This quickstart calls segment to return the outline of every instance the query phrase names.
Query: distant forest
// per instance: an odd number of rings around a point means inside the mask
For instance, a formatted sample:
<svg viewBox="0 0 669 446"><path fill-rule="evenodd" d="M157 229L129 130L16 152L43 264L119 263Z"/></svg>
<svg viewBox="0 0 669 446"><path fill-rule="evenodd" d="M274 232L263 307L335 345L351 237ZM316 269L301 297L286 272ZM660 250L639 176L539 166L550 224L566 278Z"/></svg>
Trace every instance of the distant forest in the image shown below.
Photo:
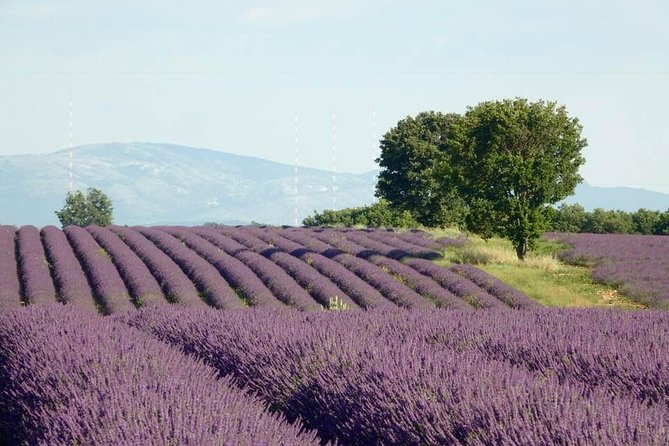
<svg viewBox="0 0 669 446"><path fill-rule="evenodd" d="M587 211L579 204L563 204L558 207L546 207L548 232L589 233L605 234L609 233L655 235L669 235L669 209L663 212L655 210L641 209L634 212L627 212L620 210L607 210L599 208L592 211ZM307 226L351 226L407 228L421 226L409 211L393 208L385 199L371 205L367 206L337 210L325 210L314 214L304 219L303 224Z"/></svg>

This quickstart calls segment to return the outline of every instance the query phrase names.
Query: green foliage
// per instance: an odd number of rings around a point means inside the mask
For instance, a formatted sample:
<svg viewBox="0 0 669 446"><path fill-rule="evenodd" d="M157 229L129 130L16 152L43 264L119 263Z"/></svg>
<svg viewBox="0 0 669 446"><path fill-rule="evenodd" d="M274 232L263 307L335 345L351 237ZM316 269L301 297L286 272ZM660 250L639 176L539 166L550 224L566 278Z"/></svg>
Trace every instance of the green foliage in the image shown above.
<svg viewBox="0 0 669 446"><path fill-rule="evenodd" d="M656 227L660 221L662 214L658 211L649 210L642 208L631 214L632 221L634 228L634 232L641 234L653 234Z"/></svg>
<svg viewBox="0 0 669 446"><path fill-rule="evenodd" d="M445 150L448 146L446 142L452 139L454 130L462 119L460 115L454 113L446 114L431 111L421 113L415 117L407 117L386 133L381 141L381 154L377 161L381 168L377 184L376 195L386 200L394 207L411 212L419 223L429 227L456 225L463 221L464 205L453 186L435 174L446 158Z"/></svg>
<svg viewBox="0 0 669 446"><path fill-rule="evenodd" d="M354 226L377 227L389 227L406 228L419 226L419 224L408 211L394 209L385 199L368 206L338 210L325 210L321 213L314 211L314 215L306 217L303 221L303 225L308 226Z"/></svg>
<svg viewBox="0 0 669 446"><path fill-rule="evenodd" d="M606 210L599 208L588 213L580 204L569 205L564 203L556 209L550 210L550 219L549 230L557 232L586 233L620 233L650 235L664 235L669 234L669 210L663 213L655 210L640 209L635 212L627 212L620 210Z"/></svg>
<svg viewBox="0 0 669 446"><path fill-rule="evenodd" d="M512 100L484 102L469 108L455 130L443 172L447 189L455 185L469 208L466 221L468 229L487 237L495 235L510 239L521 260L544 231L551 211L546 205L556 203L574 193L575 186L582 180L577 171L584 161L580 151L588 144L581 136L582 127L576 118L569 117L565 108L553 102L529 102L525 99L519 98Z"/></svg>
<svg viewBox="0 0 669 446"><path fill-rule="evenodd" d="M581 232L586 220L587 213L581 204L575 204L571 205L567 204L562 204L556 209L550 210L550 230L557 232L563 232L574 233Z"/></svg>
<svg viewBox="0 0 669 446"><path fill-rule="evenodd" d="M630 233L634 232L634 223L631 214L618 210L605 210L598 207L586 215L586 219L584 223L583 232L604 234L607 233Z"/></svg>
<svg viewBox="0 0 669 446"><path fill-rule="evenodd" d="M108 226L112 224L113 220L113 207L110 198L100 190L95 188L88 188L86 196L80 191L72 192L68 192L64 207L59 211L55 212L63 227L70 225L74 225L83 227L91 225Z"/></svg>
<svg viewBox="0 0 669 446"><path fill-rule="evenodd" d="M661 215L658 220L653 229L653 233L659 235L669 235L669 209Z"/></svg>

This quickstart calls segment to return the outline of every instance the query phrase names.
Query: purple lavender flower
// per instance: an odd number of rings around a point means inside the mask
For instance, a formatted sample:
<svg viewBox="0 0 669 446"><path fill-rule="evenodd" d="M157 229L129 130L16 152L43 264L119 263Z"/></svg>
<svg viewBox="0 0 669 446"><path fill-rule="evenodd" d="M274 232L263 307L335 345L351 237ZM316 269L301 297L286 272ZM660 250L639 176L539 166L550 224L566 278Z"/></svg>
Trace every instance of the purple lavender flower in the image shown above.
<svg viewBox="0 0 669 446"><path fill-rule="evenodd" d="M77 444L162 446L167 445L213 445L218 444L251 445L318 445L319 441L314 434L300 433L301 424L288 425L285 420L268 413L262 403L234 385L230 377L219 379L215 370L146 334L111 319L96 316L79 308L55 305L17 310L0 318L0 416L0 436L5 444L20 444L62 446Z"/></svg>
<svg viewBox="0 0 669 446"><path fill-rule="evenodd" d="M74 225L70 225L63 229L76 255L88 277L94 295L102 313L107 314L130 311L135 309L125 285L116 268L106 252L85 229Z"/></svg>
<svg viewBox="0 0 669 446"><path fill-rule="evenodd" d="M173 236L163 231L158 227L149 228L141 227L134 227L134 229L149 239L175 261L197 287L203 298L209 305L216 308L225 309L239 308L243 307L242 301L215 267L194 252Z"/></svg>
<svg viewBox="0 0 669 446"><path fill-rule="evenodd" d="M204 301L199 296L196 287L176 263L166 254L140 233L130 228L117 226L109 226L110 231L114 232L145 264L160 285L168 302L189 306L205 306Z"/></svg>
<svg viewBox="0 0 669 446"><path fill-rule="evenodd" d="M123 279L127 285L131 295L137 306L141 306L151 302L165 302L165 297L160 286L147 267L141 259L116 235L107 228L96 226L90 226L86 228L96 240L101 247L108 253Z"/></svg>
<svg viewBox="0 0 669 446"><path fill-rule="evenodd" d="M12 226L2 225L0 228L0 270L2 273L0 275L0 314L10 310L21 306L21 298L20 285L17 270L16 247L15 242L16 228Z"/></svg>
<svg viewBox="0 0 669 446"><path fill-rule="evenodd" d="M53 277L59 299L64 303L80 306L89 310L97 311L96 302L87 278L64 232L55 226L44 226L40 232L46 255L52 267Z"/></svg>

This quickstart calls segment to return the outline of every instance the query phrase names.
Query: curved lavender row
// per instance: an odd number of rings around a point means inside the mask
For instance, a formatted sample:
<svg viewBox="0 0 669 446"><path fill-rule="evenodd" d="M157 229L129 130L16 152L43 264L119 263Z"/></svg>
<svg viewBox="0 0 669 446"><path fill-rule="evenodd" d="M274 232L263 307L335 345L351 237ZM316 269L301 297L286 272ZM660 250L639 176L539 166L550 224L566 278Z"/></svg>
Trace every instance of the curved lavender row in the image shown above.
<svg viewBox="0 0 669 446"><path fill-rule="evenodd" d="M289 275L285 271L270 260L255 252L231 238L218 231L205 229L196 229L195 232L227 253L233 256L248 266L279 300L288 305L304 311L311 311L320 310L321 306Z"/></svg>
<svg viewBox="0 0 669 446"><path fill-rule="evenodd" d="M169 302L192 306L202 306L206 305L199 296L194 284L171 258L149 240L141 234L127 227L111 226L110 231L114 232L123 242L133 250L148 268L161 287L166 298Z"/></svg>
<svg viewBox="0 0 669 446"><path fill-rule="evenodd" d="M211 306L222 309L242 308L243 303L215 267L187 247L173 236L156 228L132 227L138 232L150 240L173 260L194 283L206 302Z"/></svg>
<svg viewBox="0 0 669 446"><path fill-rule="evenodd" d="M403 241L432 250L437 250L435 251L443 250L445 244L438 242L430 236L430 234L424 231L413 229L415 230L403 231L393 231L391 232L393 236ZM458 244L458 241L453 239L443 238L445 243L448 243L448 240L451 240L450 244Z"/></svg>
<svg viewBox="0 0 669 446"><path fill-rule="evenodd" d="M288 444L317 446L318 442L314 435L299 434L299 425L293 426L267 413L260 401L247 395L233 386L229 379L218 379L215 370L139 331L107 318L99 318L77 308L55 305L47 307L22 309L0 318L0 398L4 403L0 408L0 437L8 444L63 446L76 444L161 446L168 445L227 445Z"/></svg>
<svg viewBox="0 0 669 446"><path fill-rule="evenodd" d="M368 236L366 232L353 231L345 233L345 240L351 242L361 250L370 250L375 254L379 254L397 260L410 256L410 253L404 250L396 248L387 244L374 239ZM359 255L359 251L358 253L351 252L350 254ZM326 234L325 232L321 234Z"/></svg>
<svg viewBox="0 0 669 446"><path fill-rule="evenodd" d="M405 263L418 272L431 278L460 298L476 308L488 308L503 309L509 307L470 280L445 268L439 266L427 260L413 258L405 261Z"/></svg>
<svg viewBox="0 0 669 446"><path fill-rule="evenodd" d="M56 292L50 272L48 263L41 240L39 231L36 227L29 225L20 227L16 235L18 268L21 283L23 287L23 297L26 304L31 305L43 304L56 302Z"/></svg>
<svg viewBox="0 0 669 446"><path fill-rule="evenodd" d="M337 262L375 288L389 301L399 306L409 308L434 308L434 304L427 300L405 285L400 282L372 263L347 253L314 237L309 231L289 230L282 233L285 237L306 246L310 246L321 254Z"/></svg>
<svg viewBox="0 0 669 446"><path fill-rule="evenodd" d="M163 230L180 239L191 249L217 268L226 280L248 301L251 306L281 306L281 303L262 282L256 275L256 273L239 260L227 254L217 247L188 228L168 227Z"/></svg>
<svg viewBox="0 0 669 446"><path fill-rule="evenodd" d="M377 290L335 261L324 256L282 236L277 232L266 230L260 230L254 233L258 238L271 244L312 266L321 274L329 279L342 290L356 304L362 308L368 309L379 307L395 307L389 302Z"/></svg>
<svg viewBox="0 0 669 446"><path fill-rule="evenodd" d="M266 242L263 241L252 235L255 228L243 227L223 227L217 228L216 232L224 235L233 240L239 244L244 246L244 249L250 249L255 252L259 252L268 247Z"/></svg>
<svg viewBox="0 0 669 446"><path fill-rule="evenodd" d="M46 255L52 266L53 278L60 300L65 303L81 306L91 310L96 310L95 299L92 292L91 287L79 261L75 255L69 242L64 232L54 226L44 226L40 232Z"/></svg>
<svg viewBox="0 0 669 446"><path fill-rule="evenodd" d="M325 229L321 231L310 231L309 235L318 240L349 254L357 256L378 254L387 255L392 255L389 249L384 251L368 247L355 242L355 237L349 238L355 231L350 231L344 232L339 230Z"/></svg>
<svg viewBox="0 0 669 446"><path fill-rule="evenodd" d="M112 314L134 310L135 308L128 293L126 286L108 255L97 243L90 233L81 227L70 225L63 229L72 248L87 276L97 302L103 314Z"/></svg>
<svg viewBox="0 0 669 446"><path fill-rule="evenodd" d="M350 270L378 290L388 299L399 306L407 308L434 308L434 304L420 295L410 288L374 264L366 260L344 252L327 243L320 241L311 234L306 232L290 231L291 236L294 237L297 233L300 240L307 240L311 239L311 243L325 256L330 257Z"/></svg>
<svg viewBox="0 0 669 446"><path fill-rule="evenodd" d="M17 229L13 226L3 225L0 228L0 270L2 273L0 275L0 314L10 310L21 306L21 294L17 268L16 249L15 238Z"/></svg>
<svg viewBox="0 0 669 446"><path fill-rule="evenodd" d="M491 361L475 351L438 350L426 340L425 333L438 324L466 325L472 313L414 312L335 312L303 314L292 312L214 312L210 310L184 311L167 307L149 312L143 310L126 318L127 322L207 362L224 374L233 374L239 382L254 390L276 410L280 410L290 419L300 416L308 428L316 428L322 440L334 440L347 445L435 445L452 444L475 445L518 444L531 446L605 444L665 445L669 414L661 408L651 407L629 398L613 397L595 389L586 393L578 385L561 385L551 378L538 380L534 373L499 361Z"/></svg>
<svg viewBox="0 0 669 446"><path fill-rule="evenodd" d="M393 234L385 231L373 231L368 233L368 236L373 239L381 242L400 250L406 251L410 256L419 258L430 259L439 258L441 255L433 249L428 249L419 245L413 244L393 236Z"/></svg>
<svg viewBox="0 0 669 446"><path fill-rule="evenodd" d="M509 286L497 278L474 266L466 264L455 264L450 267L450 270L467 278L488 292L495 297L513 308L524 309L541 306L532 299L521 292Z"/></svg>
<svg viewBox="0 0 669 446"><path fill-rule="evenodd" d="M470 304L463 300L431 278L418 272L412 268L394 259L381 256L371 256L368 260L378 266L386 269L401 278L402 281L421 295L435 302L440 307L464 310L473 308Z"/></svg>
<svg viewBox="0 0 669 446"><path fill-rule="evenodd" d="M434 302L437 306L442 307L462 309L472 309L469 304L452 293L430 278L421 274L391 257L395 249L379 242L368 238L361 232L353 231L347 232L344 238L341 233L326 230L322 232L312 232L313 236L346 252L362 258L378 266L392 274L399 280L423 296ZM398 255L399 259L406 255Z"/></svg>
<svg viewBox="0 0 669 446"><path fill-rule="evenodd" d="M305 262L278 248L272 246L254 235L252 231L237 231L234 238L239 242L252 249L274 262L282 268L292 277L320 303L323 307L328 308L336 301L345 305L347 309L359 307L349 296L329 279L313 267Z"/></svg>
<svg viewBox="0 0 669 446"><path fill-rule="evenodd" d="M113 262L127 286L134 301L140 306L152 302L165 302L165 297L158 283L142 260L116 235L108 229L97 226L90 226L86 228L102 248L110 255Z"/></svg>
<svg viewBox="0 0 669 446"><path fill-rule="evenodd" d="M282 251L276 248L271 248L261 251L261 254L270 259L282 268L316 299L323 307L329 308L336 300L350 309L359 307L349 296L328 278L306 263L288 253Z"/></svg>

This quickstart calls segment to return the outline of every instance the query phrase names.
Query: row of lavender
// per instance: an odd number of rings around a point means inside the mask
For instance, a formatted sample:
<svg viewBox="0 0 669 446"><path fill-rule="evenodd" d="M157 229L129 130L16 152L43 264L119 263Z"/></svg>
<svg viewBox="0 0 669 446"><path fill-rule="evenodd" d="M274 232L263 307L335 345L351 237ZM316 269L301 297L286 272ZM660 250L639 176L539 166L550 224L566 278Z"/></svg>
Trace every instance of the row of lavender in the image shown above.
<svg viewBox="0 0 669 446"><path fill-rule="evenodd" d="M168 445L317 445L322 442L312 433L301 433L301 423L288 424L284 418L268 413L264 403L235 386L231 376L220 378L216 370L148 335L109 318L103 318L78 307L52 304L46 306L18 309L0 317L0 444L66 446L78 444L163 446Z"/></svg>
<svg viewBox="0 0 669 446"><path fill-rule="evenodd" d="M573 247L559 254L564 261L580 264L594 264L592 275L595 280L619 286L624 293L633 297L643 303L655 308L669 309L669 237L664 236L614 234L573 234L551 233L547 237L563 241Z"/></svg>
<svg viewBox="0 0 669 446"><path fill-rule="evenodd" d="M287 306L307 311L331 307L333 303L348 308L442 308L460 309L483 308L528 308L536 305L532 300L476 268L464 265L442 268L425 259L437 256L436 252L452 240L434 240L424 233L366 230L238 228L136 227L82 228L70 226L61 231L51 225L40 230L31 226L16 228L1 226L0 234L0 312L25 304L32 305L58 301L80 305L105 314L123 313L152 302L168 302L182 305L234 309L246 306L279 308Z"/></svg>
<svg viewBox="0 0 669 446"><path fill-rule="evenodd" d="M669 378L669 315L663 312L640 312L632 313L579 310L534 310L522 312L471 312L434 310L304 313L289 310L241 312L218 312L207 309L187 309L165 305L122 316L118 319L198 358L253 392L290 421L301 420L306 428L316 430L320 439L346 445L485 445L508 444L539 445L591 445L595 444L666 445L669 434L669 394L665 388Z"/></svg>

